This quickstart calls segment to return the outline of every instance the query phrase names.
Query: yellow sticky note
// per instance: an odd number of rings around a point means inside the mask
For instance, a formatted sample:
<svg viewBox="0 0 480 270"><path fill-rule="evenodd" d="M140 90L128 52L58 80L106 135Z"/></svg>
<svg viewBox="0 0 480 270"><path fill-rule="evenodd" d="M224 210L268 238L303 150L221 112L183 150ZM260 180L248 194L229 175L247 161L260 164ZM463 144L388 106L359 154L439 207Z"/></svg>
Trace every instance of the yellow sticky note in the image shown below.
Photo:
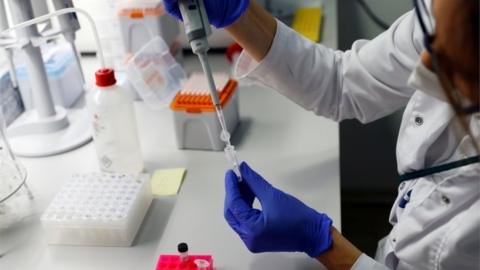
<svg viewBox="0 0 480 270"><path fill-rule="evenodd" d="M151 179L151 188L153 196L165 196L174 195L178 194L179 190L184 178L186 172L186 168L177 168L175 169L163 169L155 171Z"/></svg>

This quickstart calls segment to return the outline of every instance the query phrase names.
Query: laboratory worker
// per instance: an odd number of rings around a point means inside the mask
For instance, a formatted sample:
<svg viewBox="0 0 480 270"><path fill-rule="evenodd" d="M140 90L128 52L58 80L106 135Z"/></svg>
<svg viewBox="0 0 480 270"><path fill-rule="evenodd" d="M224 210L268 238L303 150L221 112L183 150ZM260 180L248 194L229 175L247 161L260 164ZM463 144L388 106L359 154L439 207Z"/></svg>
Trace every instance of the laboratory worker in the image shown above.
<svg viewBox="0 0 480 270"><path fill-rule="evenodd" d="M371 258L361 252L337 231L328 215L311 208L289 194L277 189L246 163L241 164L242 183L231 170L225 176L226 194L224 212L225 219L251 252L302 252L316 259L329 269L480 269L480 185L479 144L480 135L479 92L479 0L414 0L415 8L402 16L385 32L370 41L358 40L349 51L336 51L307 40L273 17L252 0L204 0L210 21L216 28L224 28L246 50L240 57L236 71L238 78L249 78L274 89L304 108L332 120L357 119L364 123L371 122L406 106L398 138L397 153L398 169L402 181L398 188L398 196L392 207L390 219L393 228L389 235L380 242L375 259ZM168 12L181 19L176 0L164 0ZM253 202L257 198L262 209L254 209Z"/></svg>

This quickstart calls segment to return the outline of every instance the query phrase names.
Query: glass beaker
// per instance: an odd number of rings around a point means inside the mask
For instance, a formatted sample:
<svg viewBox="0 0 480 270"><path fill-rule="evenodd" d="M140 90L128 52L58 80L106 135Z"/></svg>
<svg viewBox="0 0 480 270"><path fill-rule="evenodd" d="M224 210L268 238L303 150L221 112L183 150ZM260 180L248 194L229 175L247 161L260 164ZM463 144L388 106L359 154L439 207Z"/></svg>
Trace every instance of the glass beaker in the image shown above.
<svg viewBox="0 0 480 270"><path fill-rule="evenodd" d="M0 230L8 228L18 222L29 216L33 213L33 197L26 183L27 174L24 168L15 157L12 152L6 136L6 126L3 114L0 107Z"/></svg>

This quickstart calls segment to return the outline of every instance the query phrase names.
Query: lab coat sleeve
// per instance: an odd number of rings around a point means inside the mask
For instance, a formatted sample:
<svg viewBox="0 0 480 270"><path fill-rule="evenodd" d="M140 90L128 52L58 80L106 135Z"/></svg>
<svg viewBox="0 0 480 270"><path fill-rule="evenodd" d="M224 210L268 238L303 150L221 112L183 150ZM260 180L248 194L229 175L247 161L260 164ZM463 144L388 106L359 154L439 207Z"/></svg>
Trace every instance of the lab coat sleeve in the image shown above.
<svg viewBox="0 0 480 270"><path fill-rule="evenodd" d="M418 60L422 47L421 39L422 35L418 28L413 10L399 18L389 29L371 41L363 40L356 41L350 50L343 52L334 50L307 40L282 23L278 21L276 36L268 54L259 64L244 51L240 57L235 70L236 77L241 79L246 78L274 89L306 109L318 114L337 121L355 118L363 122L373 121L391 113L405 105L413 94L414 90L407 86L407 81Z"/></svg>
<svg viewBox="0 0 480 270"><path fill-rule="evenodd" d="M388 267L376 261L370 257L365 254L362 254L357 260L353 266L352 266L351 270L391 270Z"/></svg>

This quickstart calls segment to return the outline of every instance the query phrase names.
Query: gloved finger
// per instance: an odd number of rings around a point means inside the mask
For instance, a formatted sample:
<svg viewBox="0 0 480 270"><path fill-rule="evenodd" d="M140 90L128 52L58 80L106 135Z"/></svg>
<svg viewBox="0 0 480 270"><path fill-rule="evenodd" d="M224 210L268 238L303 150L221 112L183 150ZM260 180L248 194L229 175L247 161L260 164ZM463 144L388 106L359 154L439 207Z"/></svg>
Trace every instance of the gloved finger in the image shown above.
<svg viewBox="0 0 480 270"><path fill-rule="evenodd" d="M224 209L225 207L225 212L230 211L236 219L240 224L247 223L244 225L249 225L248 223L255 222L257 217L259 216L261 212L257 210L252 208L245 200L240 190L239 185L238 179L234 172L230 170L227 173L225 177L225 187L226 191L225 202Z"/></svg>
<svg viewBox="0 0 480 270"><path fill-rule="evenodd" d="M242 211L248 211L251 207L244 199L239 187L239 182L237 177L233 171L229 170L226 174L225 179L225 189L226 193L225 198L225 209L230 209L233 207Z"/></svg>
<svg viewBox="0 0 480 270"><path fill-rule="evenodd" d="M256 197L262 202L262 200L268 193L268 192L272 187L263 177L258 174L248 166L248 164L244 162L240 165L240 170L242 177L242 179L246 182L253 192Z"/></svg>
<svg viewBox="0 0 480 270"><path fill-rule="evenodd" d="M184 21L183 20L178 4L178 0L164 0L164 6L166 11L170 14L182 21Z"/></svg>
<svg viewBox="0 0 480 270"><path fill-rule="evenodd" d="M227 222L232 229L238 234L240 235L244 233L244 232L242 229L241 224L237 221L235 217L230 210L226 209L224 213L224 217Z"/></svg>
<svg viewBox="0 0 480 270"><path fill-rule="evenodd" d="M253 204L255 199L255 195L252 191L251 189L245 181L243 181L239 183L239 188L242 195L242 196L247 204L251 207L253 207Z"/></svg>
<svg viewBox="0 0 480 270"><path fill-rule="evenodd" d="M248 185L245 181L241 181L243 182L238 182L238 187L240 191L240 193L245 202L251 207L253 207L254 199L255 201L255 196L252 191ZM236 177L236 173L235 176L233 175L229 175L228 177ZM239 179L237 178L236 178L237 180Z"/></svg>
<svg viewBox="0 0 480 270"><path fill-rule="evenodd" d="M232 185L231 182L232 181L238 180L237 176L229 170L226 174L225 177L225 187L226 193L225 191L224 206L224 215L227 220L227 213L230 212L229 208L235 195L237 197L235 189Z"/></svg>
<svg viewBox="0 0 480 270"><path fill-rule="evenodd" d="M228 207L228 206L227 202L226 204L227 198L225 198L225 204L224 213L224 217L228 224L237 234L241 236L245 234L245 231L242 226L235 217Z"/></svg>

